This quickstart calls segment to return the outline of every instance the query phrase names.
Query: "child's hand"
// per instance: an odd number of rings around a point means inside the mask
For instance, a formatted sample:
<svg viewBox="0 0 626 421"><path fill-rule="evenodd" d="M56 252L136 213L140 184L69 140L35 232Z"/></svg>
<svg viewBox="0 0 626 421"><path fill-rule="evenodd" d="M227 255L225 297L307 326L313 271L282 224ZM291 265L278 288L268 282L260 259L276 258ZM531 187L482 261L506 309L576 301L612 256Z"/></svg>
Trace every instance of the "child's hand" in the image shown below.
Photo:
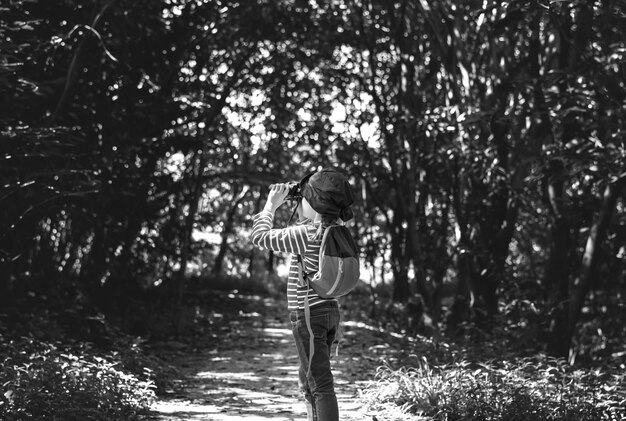
<svg viewBox="0 0 626 421"><path fill-rule="evenodd" d="M284 183L274 184L270 186L270 190L268 196L264 209L273 212L284 203L289 190L288 184Z"/></svg>

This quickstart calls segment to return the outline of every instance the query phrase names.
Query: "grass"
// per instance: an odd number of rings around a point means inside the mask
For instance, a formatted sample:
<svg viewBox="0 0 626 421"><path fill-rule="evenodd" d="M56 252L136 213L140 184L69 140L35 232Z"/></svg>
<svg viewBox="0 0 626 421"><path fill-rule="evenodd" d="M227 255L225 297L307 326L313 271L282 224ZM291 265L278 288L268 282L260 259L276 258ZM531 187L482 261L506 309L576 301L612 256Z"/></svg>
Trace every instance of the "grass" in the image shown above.
<svg viewBox="0 0 626 421"><path fill-rule="evenodd" d="M626 418L626 375L623 370L608 371L572 369L563 361L544 357L520 359L512 361L491 361L480 363L464 361L432 367L424 356L416 367L393 368L388 365L379 368L375 382L364 394L363 398L370 408L381 413L381 419L404 419L450 421L462 420L525 421L571 421L620 420Z"/></svg>
<svg viewBox="0 0 626 421"><path fill-rule="evenodd" d="M64 347L57 344L39 341L31 338L22 338L18 340L5 340L0 334L0 354L3 358L0 362L0 378L3 392L0 396L0 419L8 421L16 421L28 419L70 421L138 420L146 413L155 396L155 387L150 369L143 369L143 373L133 373L124 365L125 359L118 353L104 354L84 345L79 348Z"/></svg>
<svg viewBox="0 0 626 421"><path fill-rule="evenodd" d="M626 420L626 377L624 365L604 360L593 368L576 368L558 360L513 347L507 336L519 337L517 329L507 329L494 335L482 334L463 335L464 340L443 339L431 340L407 334L384 313L373 319L368 318L368 296L356 292L342 304L345 320L373 321L381 329L407 338L407 345L397 356L387 355L389 362L378 369L374 383L362 393L362 398L379 421L422 420L565 421ZM70 421L75 420L141 419L155 396L168 385L167 368L157 356L154 362L142 346L144 340L135 336L127 336L104 318L74 309L70 312L46 311L29 315L19 312L19 323L5 328L7 317L0 315L0 419L9 421L27 419L58 420ZM222 333L222 313L236 315L249 310L236 293L216 292L213 288L220 285L225 291L235 287L257 291L252 281L226 277L189 280L185 310L181 313L186 325L182 338L190 343L215 340ZM163 309L144 318L145 330L153 341L167 341L171 336L170 314ZM154 309L146 304L133 306L135 318L149 312L139 310ZM71 332L80 336L61 344L57 339L69 337ZM284 284L277 284L274 293L282 297ZM267 292L272 292L274 282L267 282Z"/></svg>

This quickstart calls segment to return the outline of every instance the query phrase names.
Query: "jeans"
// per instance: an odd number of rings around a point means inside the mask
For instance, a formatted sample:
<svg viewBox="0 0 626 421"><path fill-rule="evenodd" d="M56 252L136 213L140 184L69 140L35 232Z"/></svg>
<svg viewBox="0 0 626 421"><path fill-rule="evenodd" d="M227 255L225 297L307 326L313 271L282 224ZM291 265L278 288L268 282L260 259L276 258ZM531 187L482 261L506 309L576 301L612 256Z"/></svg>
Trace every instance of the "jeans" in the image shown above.
<svg viewBox="0 0 626 421"><path fill-rule="evenodd" d="M330 361L331 347L338 332L340 317L337 301L330 301L311 307L311 312L310 322L314 338L314 351L310 371L307 376L309 365L310 344L308 331L303 310L297 310L290 313L293 335L295 340L300 363L299 372L299 386L304 395L307 406L308 421L338 421L338 407L334 387L333 376L331 372Z"/></svg>

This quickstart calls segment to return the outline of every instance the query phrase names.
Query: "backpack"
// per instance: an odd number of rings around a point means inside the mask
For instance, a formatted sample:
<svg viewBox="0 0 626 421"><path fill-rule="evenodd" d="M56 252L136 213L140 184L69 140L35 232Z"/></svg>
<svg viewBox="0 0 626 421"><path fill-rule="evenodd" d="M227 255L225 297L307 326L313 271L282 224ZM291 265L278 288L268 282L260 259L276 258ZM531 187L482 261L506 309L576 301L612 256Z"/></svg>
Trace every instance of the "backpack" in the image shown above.
<svg viewBox="0 0 626 421"><path fill-rule="evenodd" d="M297 258L298 262L299 278L300 285L308 284L321 298L336 298L346 295L356 287L360 277L359 254L358 247L349 230L344 225L334 224L327 227L324 232L320 246L318 272L310 279L310 273L304 272L304 265L301 254ZM304 304L305 321L309 336L309 359L307 373L307 378L310 374L312 358L314 353L314 336L311 325L308 292Z"/></svg>
<svg viewBox="0 0 626 421"><path fill-rule="evenodd" d="M310 273L305 273L302 257L298 256L300 281L303 286L308 282L311 288L322 298L336 298L346 295L356 287L360 278L359 252L358 247L349 230L343 225L330 225L325 230L321 242L319 254L319 271L310 279Z"/></svg>

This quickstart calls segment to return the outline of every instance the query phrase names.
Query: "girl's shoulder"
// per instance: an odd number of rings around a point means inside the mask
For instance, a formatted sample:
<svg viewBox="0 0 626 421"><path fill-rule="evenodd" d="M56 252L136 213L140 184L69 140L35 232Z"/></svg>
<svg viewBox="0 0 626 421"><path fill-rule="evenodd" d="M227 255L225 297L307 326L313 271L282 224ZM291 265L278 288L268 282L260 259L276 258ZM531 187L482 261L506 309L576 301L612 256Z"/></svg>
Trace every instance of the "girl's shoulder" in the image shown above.
<svg viewBox="0 0 626 421"><path fill-rule="evenodd" d="M309 241L314 241L318 233L321 229L321 223L313 221L309 219L305 219L297 222L293 228L304 233Z"/></svg>

